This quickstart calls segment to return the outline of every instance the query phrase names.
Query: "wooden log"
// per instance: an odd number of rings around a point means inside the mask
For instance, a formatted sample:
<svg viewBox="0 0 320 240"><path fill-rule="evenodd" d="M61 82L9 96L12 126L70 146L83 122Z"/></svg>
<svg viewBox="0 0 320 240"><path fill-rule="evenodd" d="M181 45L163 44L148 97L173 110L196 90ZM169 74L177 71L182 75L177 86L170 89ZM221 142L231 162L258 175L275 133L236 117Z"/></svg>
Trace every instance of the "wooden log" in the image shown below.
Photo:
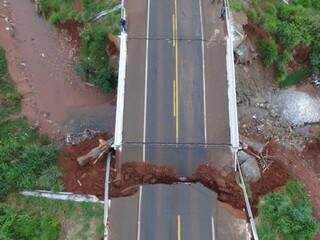
<svg viewBox="0 0 320 240"><path fill-rule="evenodd" d="M99 145L86 154L77 158L77 161L80 166L84 166L91 161L95 160L105 154L109 152L112 148L111 146L113 142L113 139L109 139L108 141L102 140L104 139L99 139Z"/></svg>

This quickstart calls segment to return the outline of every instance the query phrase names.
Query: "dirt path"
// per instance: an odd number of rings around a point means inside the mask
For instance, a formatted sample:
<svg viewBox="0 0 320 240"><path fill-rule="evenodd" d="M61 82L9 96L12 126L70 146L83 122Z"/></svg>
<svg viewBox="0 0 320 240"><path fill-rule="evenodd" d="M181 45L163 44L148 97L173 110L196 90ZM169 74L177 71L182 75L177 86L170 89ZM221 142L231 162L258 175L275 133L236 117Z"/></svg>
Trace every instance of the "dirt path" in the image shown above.
<svg viewBox="0 0 320 240"><path fill-rule="evenodd" d="M95 130L112 132L114 124L115 106L111 104L114 100L114 96L106 96L97 89L84 85L76 75L74 68L76 60L76 50L71 46L70 41L67 36L62 33L58 33L55 28L49 25L46 20L38 16L31 1L11 0L9 1L1 0L0 17L0 45L7 50L7 54L9 69L12 79L16 82L18 90L23 96L22 105L22 113L34 124L38 126L40 131L48 133L52 137L60 137L67 133L73 133L81 131L88 128Z"/></svg>

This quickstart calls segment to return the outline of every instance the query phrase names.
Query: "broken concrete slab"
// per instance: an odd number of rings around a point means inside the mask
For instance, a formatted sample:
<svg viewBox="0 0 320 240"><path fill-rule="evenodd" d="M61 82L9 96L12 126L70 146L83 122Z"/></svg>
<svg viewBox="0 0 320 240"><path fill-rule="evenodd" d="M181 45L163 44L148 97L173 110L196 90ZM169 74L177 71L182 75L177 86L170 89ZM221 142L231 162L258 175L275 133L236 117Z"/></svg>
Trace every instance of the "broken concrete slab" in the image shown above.
<svg viewBox="0 0 320 240"><path fill-rule="evenodd" d="M238 158L240 165L241 163L241 168L245 182L257 182L261 177L260 169L256 160L254 157L242 151L241 151L239 152L238 153Z"/></svg>

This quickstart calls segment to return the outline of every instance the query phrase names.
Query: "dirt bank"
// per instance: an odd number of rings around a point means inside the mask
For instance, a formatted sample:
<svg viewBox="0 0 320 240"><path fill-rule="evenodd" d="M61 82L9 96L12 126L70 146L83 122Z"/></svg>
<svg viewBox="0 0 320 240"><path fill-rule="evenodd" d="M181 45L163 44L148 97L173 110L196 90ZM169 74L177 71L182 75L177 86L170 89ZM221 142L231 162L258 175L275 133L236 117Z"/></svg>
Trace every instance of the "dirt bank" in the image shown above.
<svg viewBox="0 0 320 240"><path fill-rule="evenodd" d="M22 106L22 112L30 121L36 125L41 132L45 132L54 137L60 136L70 132L80 131L86 128L104 131L113 131L114 124L115 106L111 105L114 100L114 96L107 96L98 90L84 84L75 73L74 68L77 61L76 48L74 42L75 35L69 36L62 32L57 32L55 28L49 25L46 20L38 16L31 1L12 0L7 3L7 7L0 8L0 14L7 17L0 18L0 45L6 49L10 74L17 85L18 91L23 95ZM71 28L68 24L64 27Z"/></svg>
<svg viewBox="0 0 320 240"><path fill-rule="evenodd" d="M320 181L316 173L312 167L308 163L305 159L311 156L316 152L320 151L318 148L315 150L312 145L303 152L302 153L293 148L289 149L272 142L266 146L265 151L268 151L269 155L272 156L273 161L279 163L292 177L301 181L305 184L305 188L311 199L313 204L313 209L315 217L320 220L320 189L319 187Z"/></svg>
<svg viewBox="0 0 320 240"><path fill-rule="evenodd" d="M238 209L242 211L245 207L245 205L242 191L238 184L238 175L231 170L216 169L212 166L205 164L200 166L194 174L183 179L178 177L175 170L169 167L161 165L157 165L140 161L127 162L119 166L115 158L111 161L110 186L110 197L123 197L135 194L138 190L140 185L151 184L173 184L181 182L197 183L201 183L208 188L217 193L219 201L230 206L234 209ZM111 135L105 134L99 134L90 140L88 139L76 145L65 146L60 158L60 163L64 172L64 186L65 190L77 193L93 194L103 200L104 192L105 166L104 159L99 160L96 164L91 163L81 168L75 159L87 153L93 148L98 146L100 138L107 140ZM258 182L251 184L251 191L252 201L254 208L254 214L260 197L279 188L284 185L290 178L285 166L281 165L281 161L275 161L263 172L262 176Z"/></svg>
<svg viewBox="0 0 320 240"><path fill-rule="evenodd" d="M63 147L59 160L59 163L62 168L64 174L63 181L63 186L66 191L75 193L86 194L91 194L95 195L101 199L103 199L104 193L105 167L105 163L104 159L100 159L95 164L91 162L83 167L80 167L77 161L77 157L79 157L89 152L93 148L99 145L98 139L103 139L107 140L110 136L109 134L100 134L91 139L88 139L84 141L77 145L67 145Z"/></svg>

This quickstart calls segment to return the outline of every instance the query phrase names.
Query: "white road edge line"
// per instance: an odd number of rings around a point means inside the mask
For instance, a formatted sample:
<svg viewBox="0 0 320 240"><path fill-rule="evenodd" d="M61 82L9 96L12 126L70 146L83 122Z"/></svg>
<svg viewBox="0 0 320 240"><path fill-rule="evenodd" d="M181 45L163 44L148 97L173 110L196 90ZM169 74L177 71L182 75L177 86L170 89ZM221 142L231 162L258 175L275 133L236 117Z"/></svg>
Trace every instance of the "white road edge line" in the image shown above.
<svg viewBox="0 0 320 240"><path fill-rule="evenodd" d="M215 240L215 231L214 222L214 218L212 215L211 219L211 223L212 233L212 240Z"/></svg>
<svg viewBox="0 0 320 240"><path fill-rule="evenodd" d="M137 223L138 227L137 232L137 240L140 240L141 234L140 228L141 224L141 210L142 194L142 186L139 187L139 192L138 207L138 219Z"/></svg>
<svg viewBox="0 0 320 240"><path fill-rule="evenodd" d="M149 33L150 9L150 0L148 0L147 5L147 19L146 38L146 50L145 55L146 53L145 66L145 80L144 99L144 117L143 136L143 161L145 161L145 152L146 134L146 126L147 108L147 96L148 78L148 61L149 43Z"/></svg>
<svg viewBox="0 0 320 240"><path fill-rule="evenodd" d="M145 55L146 53L145 68L145 80L144 99L144 117L143 136L143 162L145 162L145 158L146 146L145 147L146 139L146 125L147 105L147 97L148 77L148 62L149 42L149 32L150 24L150 0L148 0L147 5L147 19L146 38L146 50ZM138 223L137 236L137 240L140 240L141 236L141 229L140 231L141 225L141 211L142 191L142 186L140 186L139 189L138 211L138 220L137 225Z"/></svg>
<svg viewBox="0 0 320 240"><path fill-rule="evenodd" d="M200 18L201 30L202 54L202 65L203 77L202 75L203 81L203 100L204 110L203 108L204 114L204 130L205 144L207 144L207 125L206 108L207 110L206 101L206 85L205 72L205 68L204 43L205 39L204 38L203 19L202 4L202 0L199 0Z"/></svg>
<svg viewBox="0 0 320 240"><path fill-rule="evenodd" d="M103 221L104 227L104 239L107 240L109 239L109 231L108 227L109 215L110 204L109 206L109 178L110 166L111 158L111 154L109 151L107 158L106 167L105 181L105 185L104 204L104 217Z"/></svg>

